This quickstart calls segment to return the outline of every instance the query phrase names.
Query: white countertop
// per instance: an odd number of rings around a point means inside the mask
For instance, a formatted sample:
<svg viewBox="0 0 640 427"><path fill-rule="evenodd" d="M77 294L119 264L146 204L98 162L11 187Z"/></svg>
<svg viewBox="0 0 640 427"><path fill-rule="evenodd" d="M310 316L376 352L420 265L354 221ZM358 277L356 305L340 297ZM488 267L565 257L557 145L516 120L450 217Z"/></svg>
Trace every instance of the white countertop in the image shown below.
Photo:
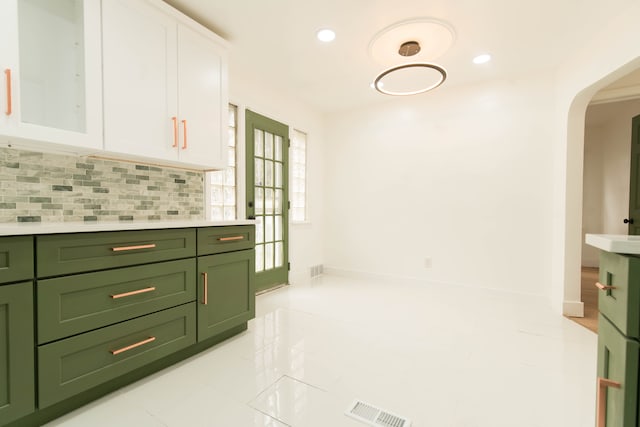
<svg viewBox="0 0 640 427"><path fill-rule="evenodd" d="M12 223L0 224L0 236L45 234L110 231L154 229L183 228L223 226L244 225L255 224L255 220L216 221L196 220L184 220L180 221L146 221L94 222L64 222L50 223L46 222L42 223Z"/></svg>
<svg viewBox="0 0 640 427"><path fill-rule="evenodd" d="M609 252L625 254L640 254L640 236L636 235L623 235L601 234L586 234L585 242L590 245L605 251Z"/></svg>

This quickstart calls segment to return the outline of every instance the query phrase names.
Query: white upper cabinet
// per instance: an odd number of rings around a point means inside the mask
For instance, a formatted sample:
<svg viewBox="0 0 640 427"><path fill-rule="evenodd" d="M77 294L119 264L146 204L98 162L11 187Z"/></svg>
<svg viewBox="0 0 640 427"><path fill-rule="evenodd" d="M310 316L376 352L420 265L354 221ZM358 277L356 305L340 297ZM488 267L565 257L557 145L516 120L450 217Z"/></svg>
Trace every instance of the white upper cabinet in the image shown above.
<svg viewBox="0 0 640 427"><path fill-rule="evenodd" d="M102 106L100 24L100 0L1 0L0 5L0 67L2 83L0 87L0 139L4 145L81 153L93 153L102 148Z"/></svg>
<svg viewBox="0 0 640 427"><path fill-rule="evenodd" d="M217 169L226 167L226 125L228 108L226 50L221 39L160 1L124 0L102 1L104 104L104 148L108 154L162 164L203 169Z"/></svg>

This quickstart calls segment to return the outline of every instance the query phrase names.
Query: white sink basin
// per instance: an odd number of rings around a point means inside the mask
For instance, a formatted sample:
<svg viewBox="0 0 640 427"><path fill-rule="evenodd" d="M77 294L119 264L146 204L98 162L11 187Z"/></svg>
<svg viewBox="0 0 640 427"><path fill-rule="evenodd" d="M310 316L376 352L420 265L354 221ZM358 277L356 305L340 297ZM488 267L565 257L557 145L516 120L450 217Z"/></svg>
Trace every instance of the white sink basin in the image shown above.
<svg viewBox="0 0 640 427"><path fill-rule="evenodd" d="M585 242L590 245L605 251L616 253L629 254L640 254L640 236L636 235L623 235L601 234L586 234Z"/></svg>

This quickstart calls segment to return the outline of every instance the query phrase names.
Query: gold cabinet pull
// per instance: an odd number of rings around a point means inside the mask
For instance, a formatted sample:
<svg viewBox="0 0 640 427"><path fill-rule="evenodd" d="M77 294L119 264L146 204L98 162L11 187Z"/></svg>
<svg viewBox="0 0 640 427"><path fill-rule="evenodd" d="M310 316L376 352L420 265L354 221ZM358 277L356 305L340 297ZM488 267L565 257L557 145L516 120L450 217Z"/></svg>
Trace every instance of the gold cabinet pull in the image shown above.
<svg viewBox="0 0 640 427"><path fill-rule="evenodd" d="M606 427L607 398L607 390L609 387L616 388L621 388L621 383L617 382L604 378L598 377L597 382L598 389L597 394L597 423L596 427Z"/></svg>
<svg viewBox="0 0 640 427"><path fill-rule="evenodd" d="M183 126L183 144L182 149L187 149L187 120L185 119L182 120Z"/></svg>
<svg viewBox="0 0 640 427"><path fill-rule="evenodd" d="M151 286L146 288L119 294L111 295L109 296L113 299L118 299L131 296L145 293L155 291L156 287Z"/></svg>
<svg viewBox="0 0 640 427"><path fill-rule="evenodd" d="M616 287L614 286L603 285L602 283L596 281L595 286L601 290L605 291L608 290L616 289Z"/></svg>
<svg viewBox="0 0 640 427"><path fill-rule="evenodd" d="M125 251L137 250L144 249L148 249L155 248L157 244L147 244L145 245L128 246L122 247L114 247L113 246L112 251L116 252Z"/></svg>
<svg viewBox="0 0 640 427"><path fill-rule="evenodd" d="M244 238L244 236L234 236L232 237L221 237L217 239L222 242L232 241L243 240Z"/></svg>
<svg viewBox="0 0 640 427"><path fill-rule="evenodd" d="M12 114L12 90L11 73L11 69L5 69L6 81L6 85L7 101L6 110L5 114L8 116Z"/></svg>
<svg viewBox="0 0 640 427"><path fill-rule="evenodd" d="M178 133L178 128L177 117L175 116L172 117L173 127L173 143L172 147L177 147L178 143L179 136Z"/></svg>
<svg viewBox="0 0 640 427"><path fill-rule="evenodd" d="M113 354L111 355L117 355L119 354L130 350L141 346L152 342L156 340L156 339L157 338L152 336L144 340L116 350L111 350L109 351Z"/></svg>
<svg viewBox="0 0 640 427"><path fill-rule="evenodd" d="M207 305L208 303L208 273L204 272L202 273L203 279L203 294L204 292L203 299L203 305Z"/></svg>

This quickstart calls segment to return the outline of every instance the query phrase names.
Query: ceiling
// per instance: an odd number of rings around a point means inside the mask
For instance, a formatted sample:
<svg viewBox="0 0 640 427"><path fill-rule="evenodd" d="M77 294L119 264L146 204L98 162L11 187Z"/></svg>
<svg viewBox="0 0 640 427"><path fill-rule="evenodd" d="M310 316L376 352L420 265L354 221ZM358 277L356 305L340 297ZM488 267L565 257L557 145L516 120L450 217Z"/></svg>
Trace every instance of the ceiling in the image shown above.
<svg viewBox="0 0 640 427"><path fill-rule="evenodd" d="M359 107L389 98L374 91L370 85L376 75L388 67L375 61L369 53L368 45L377 33L392 24L412 18L429 17L449 22L457 34L452 47L434 62L447 69L448 78L442 87L467 84L482 80L527 75L554 68L573 49L580 47L584 38L591 38L607 19L624 12L636 0L540 0L533 2L506 0L337 0L311 1L292 0L164 0L214 31L230 42L230 77L233 85L234 72L253 70L262 83L291 94L319 112L328 112ZM336 40L328 45L317 41L315 35L317 29L331 27L337 34ZM476 65L471 62L474 55L490 52L494 59L488 64ZM428 97L428 93L414 96Z"/></svg>

